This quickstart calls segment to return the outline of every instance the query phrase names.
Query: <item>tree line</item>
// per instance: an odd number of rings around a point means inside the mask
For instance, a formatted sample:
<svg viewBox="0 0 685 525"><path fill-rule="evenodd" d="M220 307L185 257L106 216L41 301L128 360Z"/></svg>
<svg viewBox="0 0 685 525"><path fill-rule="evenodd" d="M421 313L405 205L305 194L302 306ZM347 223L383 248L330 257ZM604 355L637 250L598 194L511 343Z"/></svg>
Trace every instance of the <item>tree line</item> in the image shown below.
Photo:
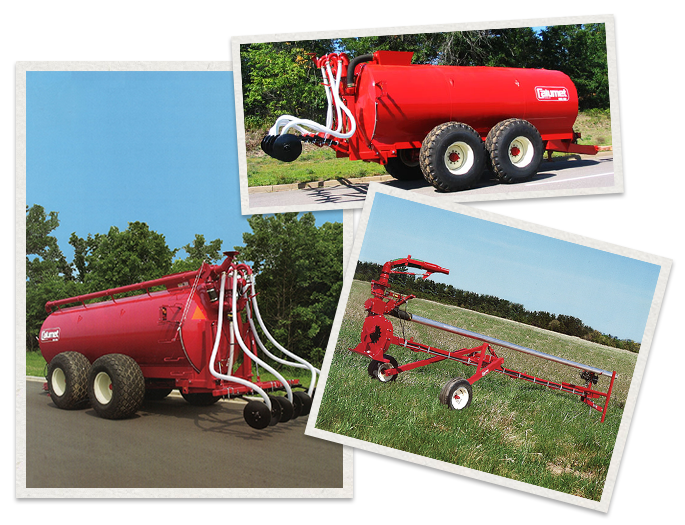
<svg viewBox="0 0 685 525"><path fill-rule="evenodd" d="M523 305L490 295L484 295L456 288L446 284L424 279L420 276L391 274L390 282L394 291L404 295L412 294L418 297L491 315L577 337L600 344L639 353L640 343L627 339L620 339L614 336L602 333L584 324L582 320L576 317L562 314L558 315L543 311L529 311ZM381 264L359 261L356 268L354 278L360 280L369 281L378 279L382 268ZM396 271L407 271L407 267L397 267Z"/></svg>
<svg viewBox="0 0 685 525"><path fill-rule="evenodd" d="M247 220L252 230L243 234L243 246L233 247L240 253L239 260L249 263L255 272L259 296L260 313L273 336L287 348L320 367L328 340L342 284L342 223L325 223L318 228L313 214L284 213L271 216L254 215ZM69 242L74 251L73 260L68 262L52 233L59 225L58 211L46 212L41 205L26 206L26 351L38 350L37 338L41 325L47 317L45 306L46 302L155 279L174 273L199 269L203 261L214 264L222 260L222 239L207 241L203 234L196 234L191 242L182 247L186 254L184 258L177 257L181 249L168 247L164 235L151 230L145 222L131 222L124 231L114 226L106 233L88 234L85 239L72 232Z"/></svg>
<svg viewBox="0 0 685 525"><path fill-rule="evenodd" d="M279 115L286 114L319 121L324 117L327 103L320 73L311 59L332 52L345 52L351 57L371 53L377 50L414 51L413 64L542 68L562 71L572 79L577 88L580 109L609 110L609 88L605 24L547 26L537 31L530 27L433 33L245 44L241 45L240 53L245 121L247 129L270 127Z"/></svg>

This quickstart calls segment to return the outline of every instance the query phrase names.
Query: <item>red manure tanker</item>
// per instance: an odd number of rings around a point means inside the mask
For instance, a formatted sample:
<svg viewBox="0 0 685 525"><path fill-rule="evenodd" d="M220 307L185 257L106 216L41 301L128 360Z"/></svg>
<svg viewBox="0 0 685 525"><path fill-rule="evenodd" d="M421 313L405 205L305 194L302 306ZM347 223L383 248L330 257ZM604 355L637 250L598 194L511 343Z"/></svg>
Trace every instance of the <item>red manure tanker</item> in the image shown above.
<svg viewBox="0 0 685 525"><path fill-rule="evenodd" d="M350 60L345 53L325 55L315 60L322 73L328 102L326 125L288 115L280 116L262 141L262 150L276 159L290 163L300 156L303 141L333 148L337 156L383 164L389 174L400 180L424 178L440 191L454 191L469 188L487 168L505 183L525 181L536 174L545 150L596 155L598 147L576 144L581 135L572 130L578 114L578 98L575 86L568 76L559 71L517 68L420 65L411 64L413 52L376 51Z"/></svg>
<svg viewBox="0 0 685 525"><path fill-rule="evenodd" d="M203 264L199 270L170 275L162 278L94 293L48 302L45 309L49 314L39 333L40 350L48 363L47 387L54 404L61 409L76 409L91 405L100 416L109 419L130 418L140 407L145 399L162 399L177 388L185 400L194 405L208 406L223 398L253 397L244 408L244 418L251 427L260 429L308 414L319 370L278 343L267 330L260 315L256 298L254 274L248 265L233 262L237 252L225 252L226 259L219 265ZM312 379L307 393L297 380L287 380L260 357L261 352L278 363L310 371ZM265 381L253 377L253 362L274 375L277 380ZM291 360L283 359L267 349L258 334L257 325L272 345Z"/></svg>

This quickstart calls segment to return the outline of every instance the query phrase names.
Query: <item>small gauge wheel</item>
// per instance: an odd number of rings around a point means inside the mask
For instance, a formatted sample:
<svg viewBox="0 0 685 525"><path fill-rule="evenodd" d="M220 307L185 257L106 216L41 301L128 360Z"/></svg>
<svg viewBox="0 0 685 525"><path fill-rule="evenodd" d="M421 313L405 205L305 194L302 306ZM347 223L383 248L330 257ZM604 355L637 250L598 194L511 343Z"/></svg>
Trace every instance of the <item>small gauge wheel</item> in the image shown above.
<svg viewBox="0 0 685 525"><path fill-rule="evenodd" d="M460 378L452 382L448 392L447 403L448 408L455 410L461 410L466 408L470 405L472 398L472 388L470 383L465 379Z"/></svg>

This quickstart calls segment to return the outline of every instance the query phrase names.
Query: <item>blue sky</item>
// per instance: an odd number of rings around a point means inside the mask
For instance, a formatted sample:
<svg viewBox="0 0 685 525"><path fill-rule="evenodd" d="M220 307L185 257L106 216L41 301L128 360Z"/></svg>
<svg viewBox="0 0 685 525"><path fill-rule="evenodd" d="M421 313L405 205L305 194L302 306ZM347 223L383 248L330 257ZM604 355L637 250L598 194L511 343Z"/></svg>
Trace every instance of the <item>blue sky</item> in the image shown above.
<svg viewBox="0 0 685 525"><path fill-rule="evenodd" d="M381 263L408 255L450 269L450 275L434 274L429 279L481 294L493 295L522 305L527 309L574 316L595 329L620 338L641 341L659 274L660 266L537 234L382 194L376 192L359 260Z"/></svg>
<svg viewBox="0 0 685 525"><path fill-rule="evenodd" d="M48 211L59 211L60 227L53 232L68 260L74 255L68 240L72 232L84 238L90 233L107 233L112 225L124 230L133 221L146 222L152 230L164 234L169 248L178 248L192 241L196 233L205 235L206 240L222 238L224 251L242 243L242 233L250 230L245 216L241 216L232 72L27 72L27 104L26 191L27 205L40 204ZM342 211L316 212L317 224L342 221Z"/></svg>

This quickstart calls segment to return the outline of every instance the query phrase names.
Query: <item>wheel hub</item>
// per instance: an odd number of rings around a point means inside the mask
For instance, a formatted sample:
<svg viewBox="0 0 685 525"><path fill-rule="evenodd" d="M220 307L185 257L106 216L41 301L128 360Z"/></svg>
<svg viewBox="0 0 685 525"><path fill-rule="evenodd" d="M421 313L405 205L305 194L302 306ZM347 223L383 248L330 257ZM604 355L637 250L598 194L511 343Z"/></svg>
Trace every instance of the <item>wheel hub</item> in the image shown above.
<svg viewBox="0 0 685 525"><path fill-rule="evenodd" d="M533 160L535 153L535 149L531 141L526 136L517 136L511 143L509 147L509 159L513 165L519 168L523 168L529 165Z"/></svg>
<svg viewBox="0 0 685 525"><path fill-rule="evenodd" d="M52 374L52 386L54 391L56 395L61 396L65 393L66 389L66 376L61 368L55 368Z"/></svg>
<svg viewBox="0 0 685 525"><path fill-rule="evenodd" d="M461 387L454 392L453 397L452 404L456 409L460 409L464 407L468 401L468 392L465 387Z"/></svg>
<svg viewBox="0 0 685 525"><path fill-rule="evenodd" d="M475 161L475 156L470 146L465 142L458 141L452 144L447 148L443 158L446 168L454 175L465 175L470 171Z"/></svg>
<svg viewBox="0 0 685 525"><path fill-rule="evenodd" d="M385 374L386 370L389 370L395 367L390 363L383 363L378 367L377 378L382 382L387 382L391 381L393 376Z"/></svg>
<svg viewBox="0 0 685 525"><path fill-rule="evenodd" d="M95 387L93 388L95 396L98 402L104 405L110 402L112 398L112 382L110 377L106 372L101 372L96 375L93 385Z"/></svg>

